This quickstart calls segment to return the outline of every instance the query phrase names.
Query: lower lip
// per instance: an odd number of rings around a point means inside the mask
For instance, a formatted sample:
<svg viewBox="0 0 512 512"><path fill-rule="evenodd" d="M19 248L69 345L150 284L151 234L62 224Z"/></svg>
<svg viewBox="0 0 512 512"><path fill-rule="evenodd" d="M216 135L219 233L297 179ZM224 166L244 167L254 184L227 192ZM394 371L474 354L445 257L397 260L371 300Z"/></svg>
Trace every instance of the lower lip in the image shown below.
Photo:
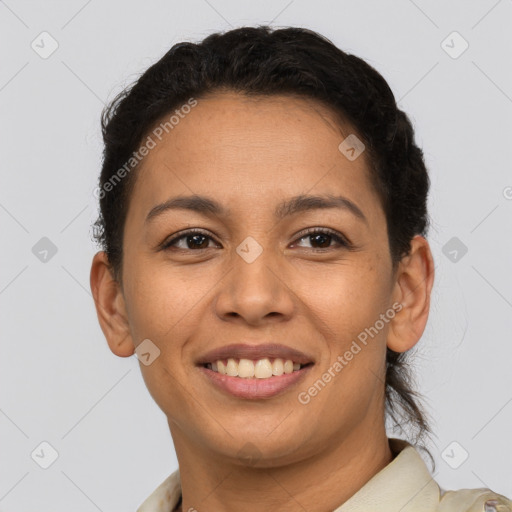
<svg viewBox="0 0 512 512"><path fill-rule="evenodd" d="M243 378L224 375L204 367L199 367L200 371L219 389L235 397L247 399L267 399L278 395L284 392L302 380L312 367L312 365L307 366L289 374L285 374L264 379L252 378Z"/></svg>

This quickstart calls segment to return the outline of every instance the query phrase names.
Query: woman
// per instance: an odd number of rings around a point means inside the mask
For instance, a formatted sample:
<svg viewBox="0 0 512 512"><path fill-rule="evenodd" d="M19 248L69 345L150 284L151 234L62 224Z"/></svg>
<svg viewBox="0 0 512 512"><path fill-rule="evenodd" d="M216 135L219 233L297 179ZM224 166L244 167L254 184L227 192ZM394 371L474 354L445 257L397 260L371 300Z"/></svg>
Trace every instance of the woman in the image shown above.
<svg viewBox="0 0 512 512"><path fill-rule="evenodd" d="M203 511L398 511L402 512L512 510L511 501L487 489L444 492L435 482L417 450L430 427L409 383L405 355L419 341L427 322L435 266L426 236L429 178L408 117L399 110L387 82L363 60L343 52L319 34L303 29L242 28L209 36L199 44L179 43L143 74L130 90L123 91L103 114L104 160L97 193L101 209L96 235L103 249L94 256L90 280L100 324L112 351L122 358L137 354L148 390L167 417L180 468L165 480L140 507L138 512ZM398 424L409 424L412 442L386 437L386 415Z"/></svg>

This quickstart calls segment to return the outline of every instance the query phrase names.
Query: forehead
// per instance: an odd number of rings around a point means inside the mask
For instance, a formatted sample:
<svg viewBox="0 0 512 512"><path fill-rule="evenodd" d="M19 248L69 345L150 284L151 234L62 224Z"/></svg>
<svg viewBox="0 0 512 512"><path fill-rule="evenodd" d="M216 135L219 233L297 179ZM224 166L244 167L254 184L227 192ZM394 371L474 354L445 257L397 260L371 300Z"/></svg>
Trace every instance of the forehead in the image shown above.
<svg viewBox="0 0 512 512"><path fill-rule="evenodd" d="M332 146L333 142L339 141L348 135L349 128L341 126L336 120L336 114L321 103L304 97L277 95L268 96L256 95L249 96L245 94L232 92L212 93L197 100L197 106L179 120L179 125L163 136L168 142L176 147L184 144L195 153L213 149L221 147L231 149L239 145L249 152L252 146L260 151L262 145L275 147L279 145L289 149L294 148L293 143L302 142L301 147L295 147L296 150L307 149L314 133L314 144L320 151L326 148L321 145ZM196 135L202 135L201 146L196 146L190 136L192 131Z"/></svg>
<svg viewBox="0 0 512 512"><path fill-rule="evenodd" d="M365 154L350 162L337 147L352 132L349 124L341 124L334 113L319 102L296 96L248 96L231 92L222 92L197 99L197 105L181 116L171 129L161 135L161 141L154 137L156 145L143 160L141 168L137 172L136 196L146 209L172 195L196 193L210 195L215 194L219 199L232 202L237 198L260 200L265 197L294 195L307 192L318 193L340 192L364 203L377 198L369 177Z"/></svg>

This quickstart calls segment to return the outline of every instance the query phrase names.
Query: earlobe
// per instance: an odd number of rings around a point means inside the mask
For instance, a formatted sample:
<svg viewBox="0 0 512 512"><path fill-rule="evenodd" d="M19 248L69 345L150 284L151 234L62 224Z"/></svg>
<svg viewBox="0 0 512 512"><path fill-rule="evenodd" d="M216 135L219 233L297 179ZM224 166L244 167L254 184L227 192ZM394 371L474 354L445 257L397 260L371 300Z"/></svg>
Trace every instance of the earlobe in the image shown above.
<svg viewBox="0 0 512 512"><path fill-rule="evenodd" d="M100 325L110 348L113 353L121 357L128 357L134 354L135 348L130 332L124 299L120 285L113 278L107 256L104 251L99 251L93 258L90 275L90 284Z"/></svg>
<svg viewBox="0 0 512 512"><path fill-rule="evenodd" d="M402 307L392 320L388 334L387 347L396 352L404 352L412 348L420 339L424 331L427 322L430 306L430 298L434 280L434 263L429 244L423 236L417 235L411 240L411 250L409 255L403 258L399 265L393 297Z"/></svg>

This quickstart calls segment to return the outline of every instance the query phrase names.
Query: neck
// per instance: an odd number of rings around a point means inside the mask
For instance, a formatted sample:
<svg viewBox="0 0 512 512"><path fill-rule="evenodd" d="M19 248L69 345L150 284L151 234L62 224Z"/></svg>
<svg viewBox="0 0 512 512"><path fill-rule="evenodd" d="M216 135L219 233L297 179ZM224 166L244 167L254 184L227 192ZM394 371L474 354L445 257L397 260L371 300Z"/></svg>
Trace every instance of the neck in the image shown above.
<svg viewBox="0 0 512 512"><path fill-rule="evenodd" d="M361 427L340 441L333 439L324 450L302 460L284 466L260 468L241 466L225 460L215 454L202 450L171 427L180 469L182 488L182 510L214 510L220 512L232 512L242 510L249 512L276 510L287 512L310 510L330 512L343 504L377 473L392 461L393 457L384 428L376 435L375 424L372 429L362 433Z"/></svg>

